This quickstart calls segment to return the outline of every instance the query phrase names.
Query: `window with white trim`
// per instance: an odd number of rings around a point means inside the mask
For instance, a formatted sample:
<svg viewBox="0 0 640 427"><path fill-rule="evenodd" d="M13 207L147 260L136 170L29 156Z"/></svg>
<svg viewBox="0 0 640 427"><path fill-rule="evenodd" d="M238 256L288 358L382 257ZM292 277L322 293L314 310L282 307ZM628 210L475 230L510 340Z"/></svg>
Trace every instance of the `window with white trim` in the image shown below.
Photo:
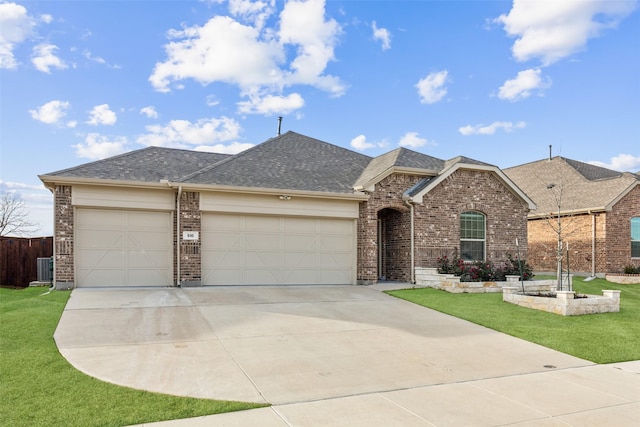
<svg viewBox="0 0 640 427"><path fill-rule="evenodd" d="M465 261L483 261L485 258L485 249L486 235L485 230L486 218L482 213L471 211L461 213L460 220L460 256Z"/></svg>
<svg viewBox="0 0 640 427"><path fill-rule="evenodd" d="M631 220L631 258L640 258L640 217L632 217Z"/></svg>

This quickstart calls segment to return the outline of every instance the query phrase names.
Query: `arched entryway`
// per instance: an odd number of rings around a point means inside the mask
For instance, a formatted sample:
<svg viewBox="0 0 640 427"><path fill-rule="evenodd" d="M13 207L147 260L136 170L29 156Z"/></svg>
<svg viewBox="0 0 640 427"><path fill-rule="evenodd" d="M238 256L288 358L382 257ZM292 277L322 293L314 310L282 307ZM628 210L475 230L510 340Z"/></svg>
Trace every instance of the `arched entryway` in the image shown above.
<svg viewBox="0 0 640 427"><path fill-rule="evenodd" d="M378 232L378 280L385 281L396 281L409 282L411 279L411 236L410 215L409 211L403 212L390 208L380 209L377 214Z"/></svg>

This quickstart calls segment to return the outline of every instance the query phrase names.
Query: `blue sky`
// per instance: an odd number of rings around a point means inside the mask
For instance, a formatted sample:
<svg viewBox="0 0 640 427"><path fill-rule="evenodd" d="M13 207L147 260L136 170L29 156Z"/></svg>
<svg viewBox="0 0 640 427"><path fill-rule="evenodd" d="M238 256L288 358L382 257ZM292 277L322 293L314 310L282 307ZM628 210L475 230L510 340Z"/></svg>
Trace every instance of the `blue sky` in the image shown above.
<svg viewBox="0 0 640 427"><path fill-rule="evenodd" d="M504 168L545 158L551 144L554 154L623 171L640 171L640 12L637 0L395 1L282 0L143 1L55 1L0 2L0 192L14 192L24 200L32 221L40 225L36 235L52 235L52 197L36 176L151 145L235 153L276 135L278 116L284 116L282 131L291 130L373 156L403 146L442 159L463 155Z"/></svg>

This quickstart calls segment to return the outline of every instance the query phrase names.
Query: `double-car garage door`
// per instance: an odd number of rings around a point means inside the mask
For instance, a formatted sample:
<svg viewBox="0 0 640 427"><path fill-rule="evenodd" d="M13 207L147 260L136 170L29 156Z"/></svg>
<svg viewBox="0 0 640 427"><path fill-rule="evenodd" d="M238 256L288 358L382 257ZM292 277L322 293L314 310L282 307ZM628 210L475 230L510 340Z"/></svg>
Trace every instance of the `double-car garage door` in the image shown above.
<svg viewBox="0 0 640 427"><path fill-rule="evenodd" d="M239 214L203 213L201 233L201 268L203 285L353 284L355 277L355 223L353 219ZM77 208L76 212L75 251L76 285L80 287L125 286L173 286L173 265L175 257L173 250L173 221L171 212Z"/></svg>
<svg viewBox="0 0 640 427"><path fill-rule="evenodd" d="M283 284L301 285L306 284L352 284L354 279L355 253L355 224L353 219L344 219L254 215L224 214L207 213L202 215L202 285L260 285Z"/></svg>

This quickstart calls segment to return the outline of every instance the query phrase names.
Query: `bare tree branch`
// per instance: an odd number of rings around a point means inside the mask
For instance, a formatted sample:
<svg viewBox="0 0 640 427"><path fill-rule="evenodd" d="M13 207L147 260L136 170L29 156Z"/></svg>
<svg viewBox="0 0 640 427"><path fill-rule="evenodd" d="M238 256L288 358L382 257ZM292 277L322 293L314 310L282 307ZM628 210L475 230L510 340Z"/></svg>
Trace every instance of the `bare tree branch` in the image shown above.
<svg viewBox="0 0 640 427"><path fill-rule="evenodd" d="M28 220L29 213L24 202L19 196L14 193L4 193L0 199L0 236L6 236L10 235L19 236L23 236L34 233L39 230L39 225Z"/></svg>

